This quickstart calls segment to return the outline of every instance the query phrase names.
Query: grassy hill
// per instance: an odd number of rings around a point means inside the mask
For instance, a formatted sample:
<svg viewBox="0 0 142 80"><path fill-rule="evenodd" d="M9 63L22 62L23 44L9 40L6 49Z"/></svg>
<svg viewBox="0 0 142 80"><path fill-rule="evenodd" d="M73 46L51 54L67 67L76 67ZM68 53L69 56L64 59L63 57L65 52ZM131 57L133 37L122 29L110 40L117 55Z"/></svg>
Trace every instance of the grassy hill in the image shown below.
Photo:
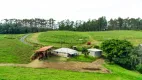
<svg viewBox="0 0 142 80"><path fill-rule="evenodd" d="M0 63L26 63L30 62L30 57L33 53L33 49L35 49L31 46L26 45L21 42L20 42L19 38L23 36L23 34L17 35L16 34L10 35L4 35L4 34L2 35L1 33L0 38Z"/></svg>
<svg viewBox="0 0 142 80"><path fill-rule="evenodd" d="M106 64L104 65L112 71L112 73L108 74L99 73L95 73L79 72L67 71L63 70L47 69L40 69L29 68L9 67L0 67L0 80L142 80L142 75L136 72L130 71L120 67L116 65L110 65Z"/></svg>
<svg viewBox="0 0 142 80"><path fill-rule="evenodd" d="M105 64L104 66L111 70L112 73L108 74L97 73L77 72L61 70L49 69L35 69L31 68L13 67L0 67L0 80L16 80L14 79L21 80L47 80L45 79L54 80L99 80L142 80L142 75L137 72L133 71L127 70L119 66L115 65ZM135 45L142 43L142 32L140 31L112 31L92 32L82 32L62 31L47 31L49 32L45 32L32 34L26 39L29 40L32 42L36 41L34 42L40 43L44 45L52 45L60 47L62 41L62 46L65 46L78 45L78 46L86 44L87 41L91 41L95 46L95 44L99 45L103 40L115 38L113 39L126 39L130 41ZM13 35L2 35L1 33L0 38L0 63L26 63L30 62L30 57L33 53L34 47L26 45L19 41L20 37L24 35L25 34Z"/></svg>
<svg viewBox="0 0 142 80"><path fill-rule="evenodd" d="M98 45L103 41L109 39L124 39L130 41L133 45L137 45L142 43L142 32L140 31L127 31L121 30L123 31L119 30L121 31L108 31L92 32L81 32L65 31L52 31L44 32L40 33L38 37L38 41L42 44L47 45L52 45L60 47L63 46L81 45L84 45L87 41L91 41L93 45Z"/></svg>

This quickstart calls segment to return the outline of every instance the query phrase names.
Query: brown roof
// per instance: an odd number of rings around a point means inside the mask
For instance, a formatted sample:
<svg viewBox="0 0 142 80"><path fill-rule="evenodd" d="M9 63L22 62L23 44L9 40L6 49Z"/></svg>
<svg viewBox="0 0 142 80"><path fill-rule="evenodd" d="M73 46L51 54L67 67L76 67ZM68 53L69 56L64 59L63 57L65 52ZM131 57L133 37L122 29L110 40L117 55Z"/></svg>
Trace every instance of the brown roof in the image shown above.
<svg viewBox="0 0 142 80"><path fill-rule="evenodd" d="M46 46L41 48L37 50L35 51L37 52L42 52L52 48L54 46Z"/></svg>

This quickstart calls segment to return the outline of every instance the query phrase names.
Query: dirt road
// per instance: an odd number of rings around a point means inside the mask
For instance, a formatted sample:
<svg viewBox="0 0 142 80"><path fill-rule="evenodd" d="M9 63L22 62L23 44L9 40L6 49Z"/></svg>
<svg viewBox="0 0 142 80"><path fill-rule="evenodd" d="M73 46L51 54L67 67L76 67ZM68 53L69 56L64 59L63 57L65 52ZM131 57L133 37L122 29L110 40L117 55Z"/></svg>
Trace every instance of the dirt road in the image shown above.
<svg viewBox="0 0 142 80"><path fill-rule="evenodd" d="M103 59L99 59L91 63L83 62L50 62L40 61L37 59L28 64L0 64L0 66L14 66L18 67L16 66L20 67L24 67L39 68L49 68L61 70L69 70L73 71L88 72L95 72L106 73L110 73L110 71L104 67L103 68L104 60Z"/></svg>
<svg viewBox="0 0 142 80"><path fill-rule="evenodd" d="M25 39L30 35L28 34L27 34L22 37L20 39L21 42L30 46L31 46L33 45L27 42L26 41Z"/></svg>

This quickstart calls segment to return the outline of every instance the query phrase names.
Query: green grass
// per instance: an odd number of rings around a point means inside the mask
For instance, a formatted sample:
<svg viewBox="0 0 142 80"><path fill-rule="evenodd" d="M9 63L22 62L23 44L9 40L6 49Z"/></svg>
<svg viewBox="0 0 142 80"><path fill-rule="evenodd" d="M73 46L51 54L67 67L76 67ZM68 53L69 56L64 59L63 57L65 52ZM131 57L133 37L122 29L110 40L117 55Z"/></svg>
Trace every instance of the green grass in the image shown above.
<svg viewBox="0 0 142 80"><path fill-rule="evenodd" d="M104 66L112 71L113 72L109 74L95 73L88 73L68 71L63 70L47 69L37 69L31 68L13 67L0 67L0 80L142 80L142 75L137 72L128 70L116 65L112 65L106 64ZM42 32L39 36L38 38L39 42L45 45L53 45L59 47L61 46L61 42L62 42L62 46L67 46L76 45L81 47L81 45L84 45L87 41L91 41L94 45L93 41L95 41L99 43L99 44L103 41L109 39L125 39L130 41L135 45L142 43L142 32L140 31L112 31L92 32L81 32L63 31L50 31L46 32ZM30 57L33 53L34 47L26 45L19 41L20 37L24 35L4 35L0 34L0 63L27 63L30 61ZM93 59L91 58L88 60L83 57L84 56L80 56L77 58L72 59L72 60L77 61L79 60L82 61L86 60L90 62ZM80 40L78 39L82 39L82 41Z"/></svg>
<svg viewBox="0 0 142 80"><path fill-rule="evenodd" d="M0 37L0 63L26 63L30 62L30 57L33 53L33 49L35 49L31 46L26 45L21 42L20 42L19 38L23 36L23 34L17 35L15 34L11 35L1 34Z"/></svg>
<svg viewBox="0 0 142 80"><path fill-rule="evenodd" d="M75 45L79 46L84 45L87 41L91 41L93 45L100 45L101 42L105 40L112 39L124 39L130 41L133 45L137 45L142 43L142 32L140 31L135 31L121 30L119 31L107 31L91 32L81 32L65 31L50 31L41 33L38 38L39 42L45 45L53 45L57 47L61 47L61 46L65 47L69 47L73 45ZM82 41L80 40L78 39L82 39ZM62 41L62 46L61 44Z"/></svg>
<svg viewBox="0 0 142 80"><path fill-rule="evenodd" d="M106 64L104 65L108 68L113 72L109 74L97 73L80 72L67 71L63 70L47 69L39 69L29 68L13 67L0 67L0 80L142 80L142 75L136 72L127 70L116 65L110 65Z"/></svg>
<svg viewBox="0 0 142 80"><path fill-rule="evenodd" d="M66 46L79 45L84 43L87 42L88 38L89 37L83 34L84 33L79 32L75 33L77 32L65 31L47 31L49 32L45 32L41 33L39 37L38 36L38 40L43 44L50 45L59 46L57 47ZM61 45L62 44L64 45Z"/></svg>
<svg viewBox="0 0 142 80"><path fill-rule="evenodd" d="M91 62L96 60L96 58L91 56L89 56L85 57L84 55L80 55L78 56L69 58L68 61L76 61L87 62Z"/></svg>

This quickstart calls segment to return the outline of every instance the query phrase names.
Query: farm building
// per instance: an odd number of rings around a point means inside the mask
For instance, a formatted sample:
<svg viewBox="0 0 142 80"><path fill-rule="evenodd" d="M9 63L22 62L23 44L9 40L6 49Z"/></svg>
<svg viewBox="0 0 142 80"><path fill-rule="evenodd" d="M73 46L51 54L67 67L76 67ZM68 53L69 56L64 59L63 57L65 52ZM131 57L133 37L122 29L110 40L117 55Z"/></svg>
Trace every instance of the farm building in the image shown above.
<svg viewBox="0 0 142 80"><path fill-rule="evenodd" d="M53 47L54 46L46 46L44 47L43 47L35 51L35 53L31 58L31 60L39 59L48 58L48 57L51 53L51 51Z"/></svg>
<svg viewBox="0 0 142 80"><path fill-rule="evenodd" d="M102 55L102 50L93 48L94 49L88 49L89 53L90 56L99 57Z"/></svg>
<svg viewBox="0 0 142 80"><path fill-rule="evenodd" d="M77 51L69 48L62 48L54 50L54 53L60 56L67 57L75 56L79 53Z"/></svg>

